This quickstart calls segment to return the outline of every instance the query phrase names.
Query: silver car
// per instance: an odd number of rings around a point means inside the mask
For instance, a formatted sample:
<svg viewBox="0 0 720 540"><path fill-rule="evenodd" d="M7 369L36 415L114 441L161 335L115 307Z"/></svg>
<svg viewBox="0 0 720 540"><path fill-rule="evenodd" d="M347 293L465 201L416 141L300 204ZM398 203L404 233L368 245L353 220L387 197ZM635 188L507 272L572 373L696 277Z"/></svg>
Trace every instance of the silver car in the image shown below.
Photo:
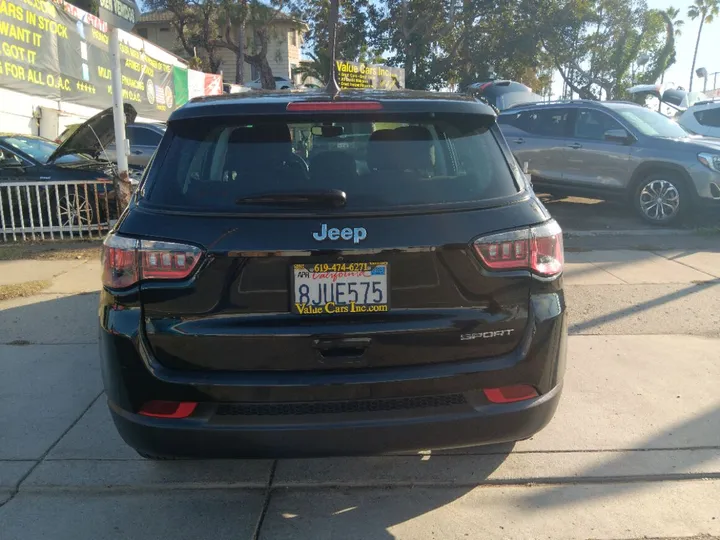
<svg viewBox="0 0 720 540"><path fill-rule="evenodd" d="M143 167L147 166L159 144L166 129L166 125L162 123L135 123L126 125L126 134L130 147L130 152L128 156L128 164L132 167ZM115 143L111 142L105 149L108 161L116 161L116 150Z"/></svg>
<svg viewBox="0 0 720 540"><path fill-rule="evenodd" d="M704 205L715 206L720 212L720 142L690 136L682 127L661 114L633 103L623 102L602 102L580 100L515 106L501 113L498 122L517 160L522 164L527 163L533 184L540 191L621 199L628 202L639 216L651 223L661 225L675 223L692 212L692 208Z"/></svg>

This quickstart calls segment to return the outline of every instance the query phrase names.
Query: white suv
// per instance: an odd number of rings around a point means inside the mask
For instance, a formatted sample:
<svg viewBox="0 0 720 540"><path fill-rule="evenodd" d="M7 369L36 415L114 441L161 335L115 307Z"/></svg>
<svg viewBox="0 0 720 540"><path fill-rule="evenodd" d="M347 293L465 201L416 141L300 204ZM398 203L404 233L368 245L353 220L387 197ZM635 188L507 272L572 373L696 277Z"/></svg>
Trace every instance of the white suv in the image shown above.
<svg viewBox="0 0 720 540"><path fill-rule="evenodd" d="M677 120L681 126L691 133L708 137L720 138L720 98L712 101L700 101L695 103L681 114Z"/></svg>

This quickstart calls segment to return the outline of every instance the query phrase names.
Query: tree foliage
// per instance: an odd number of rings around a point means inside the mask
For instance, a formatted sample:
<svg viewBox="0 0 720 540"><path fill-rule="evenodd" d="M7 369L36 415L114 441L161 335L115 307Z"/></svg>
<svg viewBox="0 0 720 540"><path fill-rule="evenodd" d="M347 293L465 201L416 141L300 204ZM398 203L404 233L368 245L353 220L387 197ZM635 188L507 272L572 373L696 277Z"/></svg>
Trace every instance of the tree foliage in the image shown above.
<svg viewBox="0 0 720 540"><path fill-rule="evenodd" d="M622 97L627 87L634 82L660 76L674 61L676 31L683 23L677 20L677 14L648 9L645 0L487 0L388 0L375 2L342 0L339 29L338 56L348 60L365 60L369 57L382 58L383 63L405 68L406 86L418 89L460 87L496 76L521 81L544 95L552 85L552 73L558 71L574 92L585 98ZM294 1L294 10L308 22L307 46L317 59L327 54L327 0ZM638 58L648 59L644 66L639 66Z"/></svg>
<svg viewBox="0 0 720 540"><path fill-rule="evenodd" d="M540 16L545 28L542 32L543 47L552 59L554 65L568 86L582 98L595 99L603 98L612 99L624 98L627 87L644 79L653 83L674 60L674 24L666 12L648 9L644 0L571 0L558 2L549 0L543 0L543 11ZM552 33L553 26L559 31Z"/></svg>
<svg viewBox="0 0 720 540"><path fill-rule="evenodd" d="M405 68L406 87L420 89L462 88L468 84L497 77L521 81L540 94L548 95L554 74L558 72L570 90L584 98L623 98L627 88L634 83L656 81L675 60L675 38L682 24L678 19L679 11L671 8L665 11L649 9L645 0L453 0L340 0L337 30L337 59L385 64ZM151 7L162 6L174 13L176 29L185 29L184 47L189 53L200 44L209 67L213 69L219 47L228 49L260 69L267 52L269 22L283 10L306 23L304 55L308 60L303 60L295 72L326 82L330 68L328 16L331 0L148 0ZM241 52L239 32L253 26L255 49ZM703 13L704 5L717 4L718 0L696 0L698 13ZM704 22L712 12L710 7L703 17ZM207 32L205 21L212 22Z"/></svg>
<svg viewBox="0 0 720 540"><path fill-rule="evenodd" d="M288 3L284 0L272 0L268 3L257 0L146 0L145 4L150 10L165 11L172 13L171 24L176 32L181 47L186 55L192 59L193 65L199 66L206 71L216 73L221 66L220 49L227 49L235 53L238 60L236 64L236 79L242 77L243 63L247 63L255 67L260 74L263 88L274 89L275 84L267 56L270 40L274 38L271 25L279 17L283 16Z"/></svg>

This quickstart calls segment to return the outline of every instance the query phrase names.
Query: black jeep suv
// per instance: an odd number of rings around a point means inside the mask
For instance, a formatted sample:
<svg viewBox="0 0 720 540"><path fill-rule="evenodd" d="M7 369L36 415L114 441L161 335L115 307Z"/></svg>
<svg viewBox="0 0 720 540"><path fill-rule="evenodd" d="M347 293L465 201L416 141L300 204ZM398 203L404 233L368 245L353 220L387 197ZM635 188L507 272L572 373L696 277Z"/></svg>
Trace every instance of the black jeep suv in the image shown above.
<svg viewBox="0 0 720 540"><path fill-rule="evenodd" d="M563 253L561 230L534 195L498 129L492 109L472 98L451 94L363 91L338 93L259 93L202 98L174 112L156 155L134 199L105 242L99 316L104 384L112 415L122 438L146 457L350 455L465 446L512 441L529 437L549 423L560 397L565 363L566 317L562 285ZM369 133L364 153L321 143L339 137L349 130ZM293 139L310 143L309 162L293 151ZM312 151L313 143L331 150Z"/></svg>

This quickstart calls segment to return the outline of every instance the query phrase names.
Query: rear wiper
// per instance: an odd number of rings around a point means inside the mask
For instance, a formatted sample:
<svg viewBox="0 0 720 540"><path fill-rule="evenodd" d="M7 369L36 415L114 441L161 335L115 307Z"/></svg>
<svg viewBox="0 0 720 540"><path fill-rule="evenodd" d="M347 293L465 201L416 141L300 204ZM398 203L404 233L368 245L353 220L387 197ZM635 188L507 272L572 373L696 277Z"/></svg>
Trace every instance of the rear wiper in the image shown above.
<svg viewBox="0 0 720 540"><path fill-rule="evenodd" d="M244 196L236 200L236 204L318 204L339 207L344 206L347 201L347 196L345 192L337 189L317 191L275 192Z"/></svg>

